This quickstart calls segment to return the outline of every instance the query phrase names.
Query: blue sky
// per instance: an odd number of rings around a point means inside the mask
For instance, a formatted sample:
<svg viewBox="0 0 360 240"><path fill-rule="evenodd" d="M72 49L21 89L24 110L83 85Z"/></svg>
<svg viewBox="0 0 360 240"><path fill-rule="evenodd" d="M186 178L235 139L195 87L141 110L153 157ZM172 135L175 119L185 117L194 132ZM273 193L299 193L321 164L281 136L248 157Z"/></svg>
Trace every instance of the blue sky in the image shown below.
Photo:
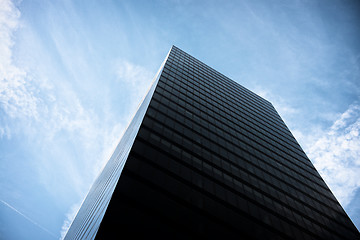
<svg viewBox="0 0 360 240"><path fill-rule="evenodd" d="M59 239L65 232L92 183L116 145L171 46L175 45L251 90L271 101L355 224L360 229L360 30L357 24L360 20L360 2L347 0L313 1L302 0L244 1L68 1L20 1L0 0L0 239Z"/></svg>

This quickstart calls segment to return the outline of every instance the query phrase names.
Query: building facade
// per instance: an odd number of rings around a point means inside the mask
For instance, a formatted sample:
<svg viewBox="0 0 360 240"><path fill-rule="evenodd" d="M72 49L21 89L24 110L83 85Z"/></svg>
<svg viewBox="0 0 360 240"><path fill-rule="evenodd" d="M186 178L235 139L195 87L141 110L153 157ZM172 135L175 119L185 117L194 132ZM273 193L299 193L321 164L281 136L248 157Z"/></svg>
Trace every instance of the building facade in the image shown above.
<svg viewBox="0 0 360 240"><path fill-rule="evenodd" d="M114 239L129 235L131 238L190 239L307 239L360 239L359 233L351 221L286 126L270 102L260 97L181 50L173 46L161 67L148 93L111 158L94 184L69 230L66 239Z"/></svg>

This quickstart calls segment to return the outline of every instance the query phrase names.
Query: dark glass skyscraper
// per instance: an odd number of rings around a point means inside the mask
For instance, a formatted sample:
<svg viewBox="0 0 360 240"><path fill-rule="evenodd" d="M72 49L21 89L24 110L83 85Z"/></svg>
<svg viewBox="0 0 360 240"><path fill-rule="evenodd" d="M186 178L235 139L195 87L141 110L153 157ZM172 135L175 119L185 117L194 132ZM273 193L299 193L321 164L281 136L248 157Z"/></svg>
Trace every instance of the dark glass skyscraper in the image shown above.
<svg viewBox="0 0 360 240"><path fill-rule="evenodd" d="M94 184L68 232L66 239L115 239L125 236L132 239L143 238L172 239L310 239L360 239L359 233L277 113L272 104L179 49L173 46L155 79L153 84L111 158Z"/></svg>

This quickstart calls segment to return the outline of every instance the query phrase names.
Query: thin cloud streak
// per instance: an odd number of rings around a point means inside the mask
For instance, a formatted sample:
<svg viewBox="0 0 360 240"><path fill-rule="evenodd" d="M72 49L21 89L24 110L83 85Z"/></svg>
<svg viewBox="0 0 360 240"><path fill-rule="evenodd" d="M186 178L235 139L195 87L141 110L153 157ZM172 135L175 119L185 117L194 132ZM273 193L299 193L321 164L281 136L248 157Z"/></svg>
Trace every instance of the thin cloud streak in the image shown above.
<svg viewBox="0 0 360 240"><path fill-rule="evenodd" d="M33 153L24 158L13 160L20 165L31 164L32 168L28 169L17 168L17 172L21 172L25 175L31 173L41 186L43 192L53 197L62 205L62 201L78 202L83 197L108 156L122 130L122 124L112 118L113 114L107 114L106 121L102 121L103 117L86 106L70 82L60 75L55 79L47 72L43 72L41 67L35 69L30 65L24 70L21 66L17 66L13 61L14 33L20 26L20 12L11 1L1 1L0 21L0 107L3 111L0 124L0 137L2 138L14 135L23 139L23 146L30 148L19 150ZM38 50L38 54L46 59L52 59L45 46L40 46L42 42L33 42ZM33 206L35 212L43 210L40 201L37 206ZM26 71L31 71L32 76L42 77L44 79L30 78ZM62 49L66 48L63 43L58 43L57 48ZM28 217L21 214L37 226L42 227ZM63 62L68 62L67 56L62 56ZM9 187L18 192L17 185ZM23 23L27 31L31 31L25 23ZM68 215L64 222L70 221ZM68 212L73 212L73 205ZM10 204L2 202L13 209ZM36 32L30 32L36 36ZM31 199L31 195L26 197ZM51 97L51 101L47 98Z"/></svg>
<svg viewBox="0 0 360 240"><path fill-rule="evenodd" d="M44 231L50 234L52 237L57 238L57 237L54 233L50 232L50 231L39 224L24 214L22 213L14 207L9 204L6 202L2 200L0 200L4 205L11 209L15 212L23 217L30 222Z"/></svg>
<svg viewBox="0 0 360 240"><path fill-rule="evenodd" d="M299 1L277 4L266 1L217 3L213 1L207 2L162 1L153 3L115 2L83 4L70 1L42 2L41 9L26 1L0 0L0 138L3 149L0 170L5 169L0 180L4 183L3 196L11 205L19 193L32 209L33 214L50 213L41 224L55 232L65 231L78 202L84 197L93 180L109 158L123 131L150 84L153 74L147 69L157 68L171 44L178 45L221 72L258 93L256 87L266 90L265 97L272 102L309 156L310 148L314 144L314 154L325 175L345 173L346 169L350 169L349 175L342 178L352 187L344 188L340 194L350 193L358 189L355 174L358 169L346 164L357 164L355 155L358 141L355 109L350 118L341 115L360 93L359 78L359 49L347 44L352 41L357 43L358 33L354 13L351 0L347 5L336 1L320 8L319 2ZM35 194L31 195L25 193L34 189L40 190ZM342 156L348 156L351 160L347 163ZM335 157L345 161L336 162ZM322 157L315 154L322 153Z"/></svg>

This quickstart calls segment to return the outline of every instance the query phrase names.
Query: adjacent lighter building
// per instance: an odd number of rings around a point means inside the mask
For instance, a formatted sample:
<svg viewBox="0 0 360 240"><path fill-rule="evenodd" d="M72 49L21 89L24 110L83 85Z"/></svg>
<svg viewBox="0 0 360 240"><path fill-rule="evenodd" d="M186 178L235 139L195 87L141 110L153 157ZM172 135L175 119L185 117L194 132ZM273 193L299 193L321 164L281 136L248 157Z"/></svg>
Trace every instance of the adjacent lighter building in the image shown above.
<svg viewBox="0 0 360 240"><path fill-rule="evenodd" d="M171 239L360 239L360 235L351 221L277 113L272 104L174 46L173 46L159 71L152 86L110 160L94 184L69 230L66 239L115 239L125 236L132 239L146 238Z"/></svg>

